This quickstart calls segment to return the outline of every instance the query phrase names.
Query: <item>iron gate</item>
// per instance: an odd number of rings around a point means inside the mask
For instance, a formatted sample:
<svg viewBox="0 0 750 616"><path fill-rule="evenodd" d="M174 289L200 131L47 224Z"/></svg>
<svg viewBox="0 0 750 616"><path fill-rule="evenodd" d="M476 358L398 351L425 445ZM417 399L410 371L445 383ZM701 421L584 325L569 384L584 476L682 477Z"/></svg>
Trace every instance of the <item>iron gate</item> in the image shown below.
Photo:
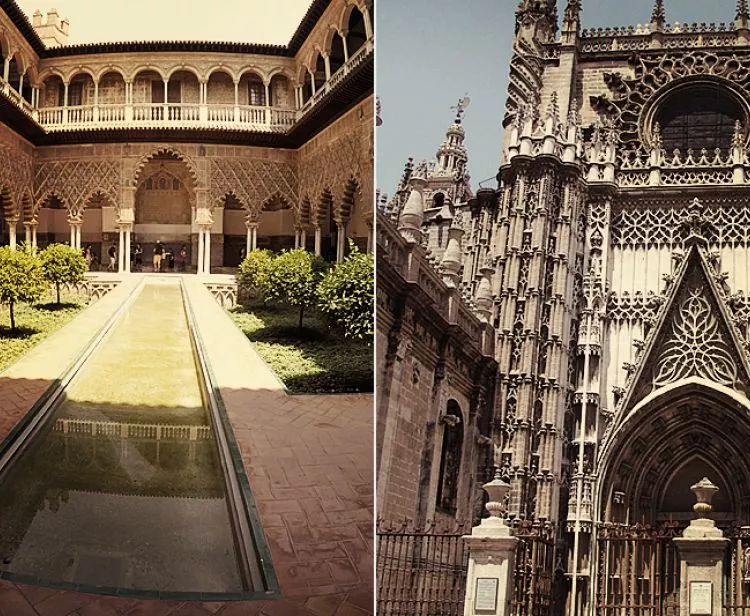
<svg viewBox="0 0 750 616"><path fill-rule="evenodd" d="M630 616L679 616L680 576L680 563L677 548L672 539L679 535L677 524L667 523L659 530L646 525L625 526L608 523L600 526L597 534L598 558L596 605L597 616L620 616L626 613Z"/></svg>
<svg viewBox="0 0 750 616"><path fill-rule="evenodd" d="M555 536L554 527L546 522L523 520L512 521L513 534L519 539L516 552L513 595L511 601L511 615L516 616L548 616L553 610L553 591Z"/></svg>

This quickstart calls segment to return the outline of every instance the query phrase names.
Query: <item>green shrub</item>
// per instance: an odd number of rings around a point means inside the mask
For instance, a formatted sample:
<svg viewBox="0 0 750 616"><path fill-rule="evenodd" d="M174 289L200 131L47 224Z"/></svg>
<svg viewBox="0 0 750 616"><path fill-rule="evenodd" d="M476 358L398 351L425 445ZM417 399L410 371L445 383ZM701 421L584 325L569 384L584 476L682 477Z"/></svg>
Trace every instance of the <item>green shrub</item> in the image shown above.
<svg viewBox="0 0 750 616"><path fill-rule="evenodd" d="M350 243L350 255L343 261L339 263L324 276L317 289L318 307L327 317L331 325L342 329L346 338L365 339L373 337L374 283L374 260L372 255L361 253L351 241Z"/></svg>
<svg viewBox="0 0 750 616"><path fill-rule="evenodd" d="M25 250L14 250L9 247L0 247L0 302L9 306L11 331L15 333L15 317L14 310L16 302L32 302L38 299L48 287L44 277L40 259L34 254Z"/></svg>
<svg viewBox="0 0 750 616"><path fill-rule="evenodd" d="M274 259L274 255L270 250L264 249L250 251L239 267L239 271L236 277L238 284L244 293L252 297L261 297L266 294L268 281L268 276L271 265Z"/></svg>
<svg viewBox="0 0 750 616"><path fill-rule="evenodd" d="M328 265L319 257L302 249L296 249L283 252L273 260L268 272L268 280L266 294L267 299L279 301L291 306L299 308L299 318L298 327L302 329L303 316L305 309L313 307L316 302L316 291L317 287Z"/></svg>
<svg viewBox="0 0 750 616"><path fill-rule="evenodd" d="M58 305L60 304L60 285L64 283L75 284L83 280L87 267L86 261L80 250L61 244L51 244L39 254L45 279L55 285Z"/></svg>

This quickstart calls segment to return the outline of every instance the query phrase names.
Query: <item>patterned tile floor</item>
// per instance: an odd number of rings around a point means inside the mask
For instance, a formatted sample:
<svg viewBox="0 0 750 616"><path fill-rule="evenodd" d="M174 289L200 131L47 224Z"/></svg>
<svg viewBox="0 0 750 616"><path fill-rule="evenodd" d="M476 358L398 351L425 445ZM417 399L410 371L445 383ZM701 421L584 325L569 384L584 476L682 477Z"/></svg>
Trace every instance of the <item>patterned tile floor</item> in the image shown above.
<svg viewBox="0 0 750 616"><path fill-rule="evenodd" d="M186 287L206 351L234 430L284 598L274 601L214 602L177 602L101 596L0 581L0 616L117 616L267 615L272 616L362 616L373 613L373 470L372 395L290 396L195 276L185 276ZM85 347L93 332L103 325L137 283L139 275L126 276L124 283L37 347L0 375L0 439L4 438L35 401Z"/></svg>

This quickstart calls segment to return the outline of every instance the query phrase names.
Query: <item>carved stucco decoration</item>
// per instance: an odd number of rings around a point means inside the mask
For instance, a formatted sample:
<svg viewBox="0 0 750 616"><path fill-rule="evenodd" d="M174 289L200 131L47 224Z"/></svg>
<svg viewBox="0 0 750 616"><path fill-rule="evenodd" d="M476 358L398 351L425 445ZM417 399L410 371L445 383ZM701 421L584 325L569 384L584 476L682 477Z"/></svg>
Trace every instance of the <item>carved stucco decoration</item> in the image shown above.
<svg viewBox="0 0 750 616"><path fill-rule="evenodd" d="M293 165L285 162L277 162L241 157L227 157L223 158L211 158L209 165L209 181L210 203L214 206L218 205L227 194L231 193L240 201L252 220L258 220L263 204L274 198L280 198L295 208L299 202L298 182L296 170Z"/></svg>
<svg viewBox="0 0 750 616"><path fill-rule="evenodd" d="M102 193L109 200L111 205L120 209L122 180L120 159L113 157L65 160L54 160L37 162L34 167L34 194L35 212L41 207L50 195L56 195L65 205L71 218L80 218L89 199L96 193Z"/></svg>
<svg viewBox="0 0 750 616"><path fill-rule="evenodd" d="M22 219L24 215L28 219L34 215L30 212L22 212L23 203L32 201L32 158L23 152L0 143L0 192L10 196L10 202L3 204L4 210L3 214L6 219Z"/></svg>
<svg viewBox="0 0 750 616"><path fill-rule="evenodd" d="M330 193L333 217L339 222L346 221L350 214L352 203L360 203L364 211L372 211L371 198L373 194L372 175L372 150L371 146L372 132L369 123L361 123L355 129L347 132L323 145L314 142L300 149L299 167L300 171L300 193L303 198L309 199L311 210L311 220L319 220L318 211L321 206L328 198L326 191Z"/></svg>
<svg viewBox="0 0 750 616"><path fill-rule="evenodd" d="M625 150L641 149L650 144L650 132L645 120L658 97L677 82L687 82L690 77L725 81L735 94L747 100L746 89L750 84L750 57L743 57L731 52L692 51L688 53L659 51L658 55L644 54L635 55L632 61L635 77L627 80L620 73L605 73L604 79L614 98L610 100L605 97L592 97L591 102L594 109L605 115L612 116L619 133L619 140Z"/></svg>
<svg viewBox="0 0 750 616"><path fill-rule="evenodd" d="M183 162L188 171L194 187L201 188L205 186L205 182L203 176L200 171L199 165L191 157L181 150L169 144L164 144L152 149L141 157L135 166L130 181L132 186L139 186L141 173L148 163L158 156L169 156Z"/></svg>

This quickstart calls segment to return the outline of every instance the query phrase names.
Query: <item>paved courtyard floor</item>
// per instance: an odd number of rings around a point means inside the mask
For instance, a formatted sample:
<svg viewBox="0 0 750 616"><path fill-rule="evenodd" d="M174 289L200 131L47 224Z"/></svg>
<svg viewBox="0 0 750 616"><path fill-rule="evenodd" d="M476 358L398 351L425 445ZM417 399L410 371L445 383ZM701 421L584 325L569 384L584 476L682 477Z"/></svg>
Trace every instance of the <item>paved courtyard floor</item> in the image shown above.
<svg viewBox="0 0 750 616"><path fill-rule="evenodd" d="M186 275L184 280L207 355L234 430L284 598L272 601L190 602L148 600L97 595L0 581L0 616L214 615L323 616L360 616L373 613L373 436L371 395L289 395L228 317L196 276ZM43 392L74 361L139 282L140 274L124 276L120 285L0 374L0 440L4 440Z"/></svg>

